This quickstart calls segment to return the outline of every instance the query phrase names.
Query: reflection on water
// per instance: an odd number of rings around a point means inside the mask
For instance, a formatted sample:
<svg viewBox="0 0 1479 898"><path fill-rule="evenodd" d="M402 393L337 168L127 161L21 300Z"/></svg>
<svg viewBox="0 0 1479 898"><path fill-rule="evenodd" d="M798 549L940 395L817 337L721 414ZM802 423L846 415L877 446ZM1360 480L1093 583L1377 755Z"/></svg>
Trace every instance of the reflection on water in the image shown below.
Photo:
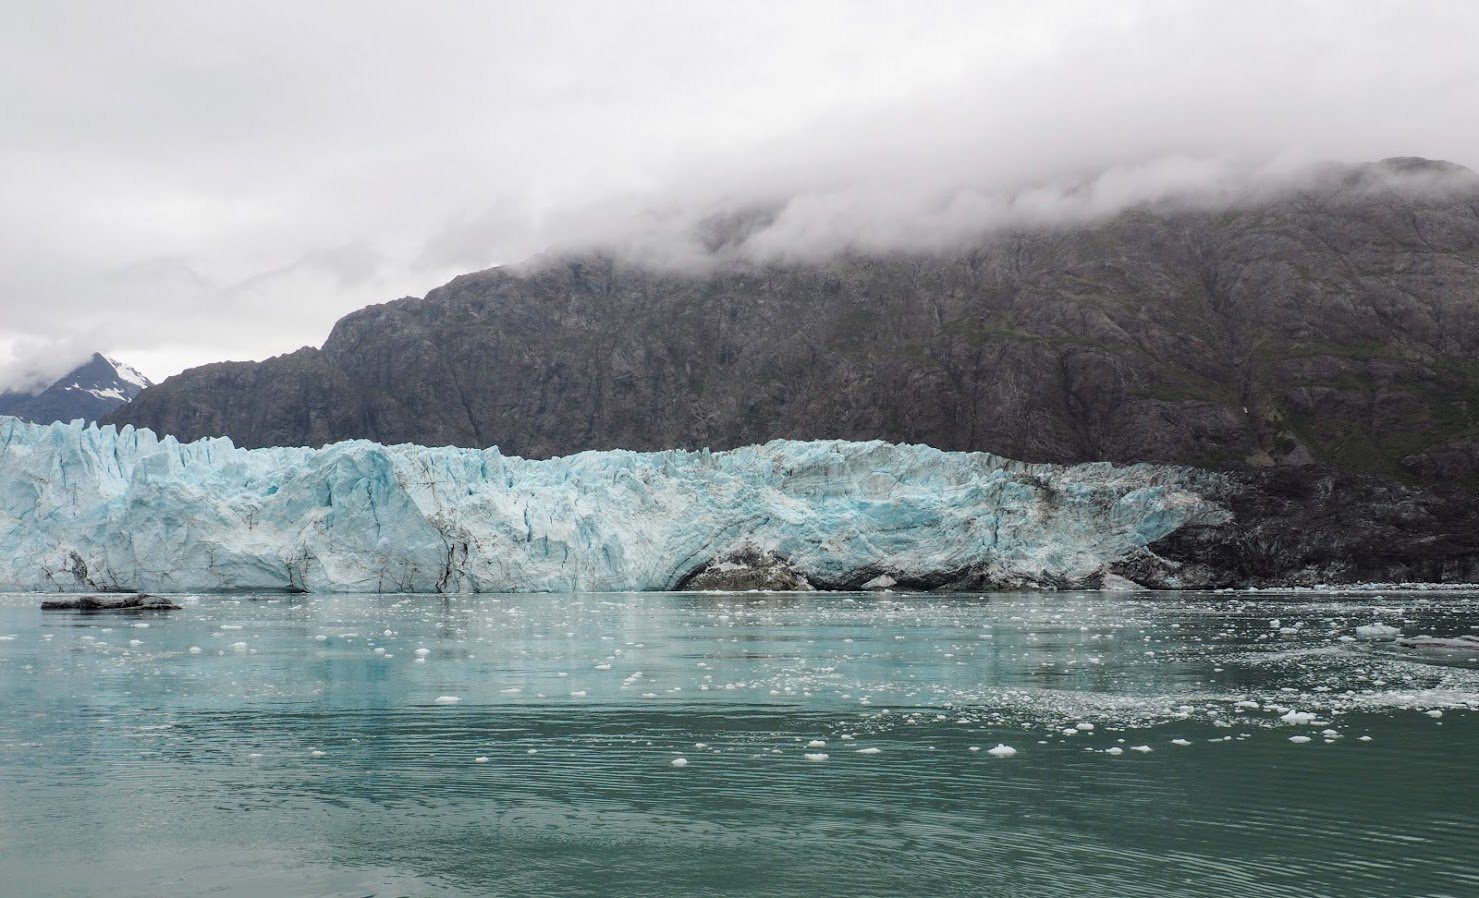
<svg viewBox="0 0 1479 898"><path fill-rule="evenodd" d="M714 595L200 597L172 616L41 615L34 596L0 596L0 879L12 895L666 895L785 894L1075 896L1479 895L1472 855L1479 836L1472 797L1479 782L1479 664L1463 652L1425 653L1355 636L1356 626L1382 622L1411 635L1476 633L1479 597L1452 594L1331 596L1004 594L986 597Z"/></svg>

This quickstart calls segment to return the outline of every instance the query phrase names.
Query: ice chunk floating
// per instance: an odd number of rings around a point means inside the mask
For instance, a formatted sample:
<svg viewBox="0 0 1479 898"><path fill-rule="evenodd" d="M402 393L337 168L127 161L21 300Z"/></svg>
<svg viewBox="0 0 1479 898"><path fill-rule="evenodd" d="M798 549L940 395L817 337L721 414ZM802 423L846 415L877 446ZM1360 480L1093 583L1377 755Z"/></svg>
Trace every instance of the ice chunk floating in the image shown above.
<svg viewBox="0 0 1479 898"><path fill-rule="evenodd" d="M687 586L698 571L717 571L732 584L732 565L761 564L785 570L767 582L852 588L886 577L902 587L1098 586L1109 564L1188 523L1220 523L1227 512L1189 489L1195 479L1216 476L1184 468L1099 463L1065 467L1014 462L997 456L882 443L776 441L726 452L592 452L546 460L529 460L484 450L347 442L323 448L240 449L224 438L184 444L130 427L40 426L0 417L0 590L249 590L411 592L658 590Z"/></svg>

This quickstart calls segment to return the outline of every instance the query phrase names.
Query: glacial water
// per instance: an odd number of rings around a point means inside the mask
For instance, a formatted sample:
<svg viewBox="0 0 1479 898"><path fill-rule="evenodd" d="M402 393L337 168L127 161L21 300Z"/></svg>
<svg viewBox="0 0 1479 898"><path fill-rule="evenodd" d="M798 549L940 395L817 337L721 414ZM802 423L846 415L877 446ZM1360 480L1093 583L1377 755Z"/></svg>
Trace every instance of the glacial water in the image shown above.
<svg viewBox="0 0 1479 898"><path fill-rule="evenodd" d="M1410 634L1479 634L1479 594L1393 592L1349 595L997 594L987 596L626 594L435 596L195 596L173 614L97 615L39 611L37 595L0 595L0 895L12 896L557 896L561 895L1262 896L1476 896L1479 885L1479 662L1459 652L1402 650L1387 637L1356 639L1355 627L1380 622Z"/></svg>

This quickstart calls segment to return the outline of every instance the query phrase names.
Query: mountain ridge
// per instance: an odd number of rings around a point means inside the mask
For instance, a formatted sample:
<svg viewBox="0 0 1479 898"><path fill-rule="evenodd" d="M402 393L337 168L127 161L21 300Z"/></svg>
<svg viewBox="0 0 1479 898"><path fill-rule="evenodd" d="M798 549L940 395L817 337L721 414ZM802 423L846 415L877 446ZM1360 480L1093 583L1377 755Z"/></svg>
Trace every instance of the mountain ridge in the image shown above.
<svg viewBox="0 0 1479 898"><path fill-rule="evenodd" d="M1345 470L1475 485L1479 467L1479 179L1452 164L1404 157L1360 168L1306 189L1228 209L1133 209L1093 225L995 233L961 249L937 253L847 254L815 262L728 262L700 272L653 268L598 254L558 257L464 275L427 294L367 307L340 318L323 344L258 363L216 363L172 377L107 418L190 439L225 434L244 446L319 445L345 439L500 447L511 453L540 458L588 449L730 448L775 439L884 439L1047 462L1142 461L1210 466L1326 463ZM1382 180L1392 172L1460 178L1444 192L1396 187Z"/></svg>

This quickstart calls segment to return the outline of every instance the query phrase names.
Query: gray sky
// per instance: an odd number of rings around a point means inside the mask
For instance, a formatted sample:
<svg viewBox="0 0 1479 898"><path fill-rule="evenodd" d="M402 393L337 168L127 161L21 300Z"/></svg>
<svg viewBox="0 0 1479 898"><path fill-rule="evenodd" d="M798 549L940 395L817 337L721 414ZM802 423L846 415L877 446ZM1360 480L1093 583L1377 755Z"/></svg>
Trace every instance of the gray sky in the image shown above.
<svg viewBox="0 0 1479 898"><path fill-rule="evenodd" d="M128 360L156 379L206 361L264 357L322 341L336 317L367 304L425 292L456 275L566 244L598 240L681 257L683 233L705 213L762 202L782 211L756 251L779 256L851 246L926 247L982 223L1103 212L1170 192L1224 196L1296 171L1313 160L1360 161L1415 154L1479 165L1479 3L1360 0L1321 2L756 2L263 2L0 2L0 388L57 376L95 348ZM1070 209L1055 185L1073 176L1094 179Z"/></svg>

